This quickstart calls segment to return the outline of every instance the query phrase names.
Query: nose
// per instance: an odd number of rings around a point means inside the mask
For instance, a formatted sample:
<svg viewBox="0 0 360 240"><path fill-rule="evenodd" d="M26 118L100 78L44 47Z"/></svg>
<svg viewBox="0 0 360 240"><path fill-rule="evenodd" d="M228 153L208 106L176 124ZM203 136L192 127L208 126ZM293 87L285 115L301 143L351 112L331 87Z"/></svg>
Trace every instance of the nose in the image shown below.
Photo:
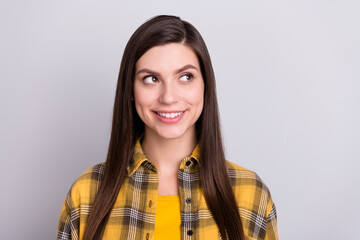
<svg viewBox="0 0 360 240"><path fill-rule="evenodd" d="M179 99L178 91L177 90L176 85L174 82L171 81L165 82L164 83L162 86L161 93L159 97L159 102L165 104L171 104L175 103L180 100Z"/></svg>

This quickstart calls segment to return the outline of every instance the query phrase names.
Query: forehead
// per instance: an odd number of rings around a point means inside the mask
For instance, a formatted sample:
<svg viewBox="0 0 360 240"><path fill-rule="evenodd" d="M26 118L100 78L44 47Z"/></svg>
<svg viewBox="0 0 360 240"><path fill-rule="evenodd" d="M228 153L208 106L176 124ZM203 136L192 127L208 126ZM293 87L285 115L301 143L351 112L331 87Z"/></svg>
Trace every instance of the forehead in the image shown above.
<svg viewBox="0 0 360 240"><path fill-rule="evenodd" d="M150 49L144 53L136 63L136 70L143 68L148 68L152 70L173 69L177 69L183 67L184 65L191 64L199 68L199 62L197 57L194 51L188 46L183 44L177 43L171 43L164 45L156 46Z"/></svg>

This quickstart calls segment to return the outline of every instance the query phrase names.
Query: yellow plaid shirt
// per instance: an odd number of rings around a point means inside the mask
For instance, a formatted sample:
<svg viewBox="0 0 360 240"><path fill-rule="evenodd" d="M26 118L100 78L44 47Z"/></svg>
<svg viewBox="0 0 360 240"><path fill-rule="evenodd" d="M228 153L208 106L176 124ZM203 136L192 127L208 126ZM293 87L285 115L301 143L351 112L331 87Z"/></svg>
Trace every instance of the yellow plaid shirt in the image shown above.
<svg viewBox="0 0 360 240"><path fill-rule="evenodd" d="M155 216L157 203L158 179L154 163L147 159L142 150L139 139L136 144L134 154L130 165L127 170L128 174L123 183L111 212L102 239L154 239ZM228 172L238 205L246 239L265 239L269 240L278 239L276 209L268 189L256 173L240 167L227 161ZM183 159L178 170L178 177L181 206L181 239L187 240L196 239L202 239L206 240L219 239L219 234L217 226L205 201L199 175L199 146L197 145L190 156ZM89 214L104 171L104 162L88 169L77 179L69 191L62 207L58 228L57 239L82 239Z"/></svg>

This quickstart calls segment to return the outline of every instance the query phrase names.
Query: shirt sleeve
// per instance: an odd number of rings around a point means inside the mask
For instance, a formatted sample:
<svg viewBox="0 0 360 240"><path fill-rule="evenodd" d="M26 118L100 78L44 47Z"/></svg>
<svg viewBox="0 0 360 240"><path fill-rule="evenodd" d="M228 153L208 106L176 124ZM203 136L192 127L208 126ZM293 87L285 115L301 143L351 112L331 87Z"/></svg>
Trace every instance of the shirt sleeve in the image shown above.
<svg viewBox="0 0 360 240"><path fill-rule="evenodd" d="M267 217L267 226L265 240L277 240L279 239L278 235L277 222L277 216L275 204L273 204L270 212Z"/></svg>
<svg viewBox="0 0 360 240"><path fill-rule="evenodd" d="M71 190L70 190L64 202L61 210L58 228L57 236L57 240L75 240L79 239L79 211L74 208L74 206L73 201L71 197Z"/></svg>

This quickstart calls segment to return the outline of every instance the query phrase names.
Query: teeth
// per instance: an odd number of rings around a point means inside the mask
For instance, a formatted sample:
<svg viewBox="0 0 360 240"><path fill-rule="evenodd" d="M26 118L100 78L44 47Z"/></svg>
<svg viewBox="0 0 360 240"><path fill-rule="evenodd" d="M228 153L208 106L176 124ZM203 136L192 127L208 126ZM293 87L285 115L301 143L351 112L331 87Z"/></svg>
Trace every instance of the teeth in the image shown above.
<svg viewBox="0 0 360 240"><path fill-rule="evenodd" d="M167 113L157 112L157 114L163 117L168 118L173 118L177 117L183 113L184 112L169 113Z"/></svg>

